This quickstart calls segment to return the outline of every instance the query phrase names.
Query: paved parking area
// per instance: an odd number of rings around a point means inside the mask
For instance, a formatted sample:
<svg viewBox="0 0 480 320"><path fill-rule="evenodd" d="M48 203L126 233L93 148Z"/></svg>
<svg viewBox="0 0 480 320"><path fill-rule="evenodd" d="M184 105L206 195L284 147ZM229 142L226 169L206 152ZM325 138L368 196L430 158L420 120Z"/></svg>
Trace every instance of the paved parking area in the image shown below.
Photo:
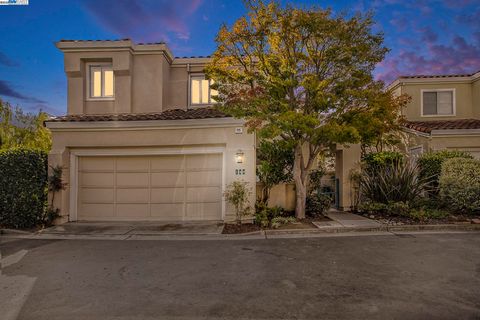
<svg viewBox="0 0 480 320"><path fill-rule="evenodd" d="M114 235L185 235L210 235L221 234L223 227L223 223L211 222L197 222L179 223L173 222L169 223L161 222L158 223L154 222L71 222L60 225L51 227L41 231L41 234L54 235Z"/></svg>
<svg viewBox="0 0 480 320"><path fill-rule="evenodd" d="M405 234L382 236L339 236L299 239L182 241L34 240L0 238L1 268L0 281L0 313L2 320L19 319L51 320L64 319L309 319L480 319L480 232L469 233Z"/></svg>

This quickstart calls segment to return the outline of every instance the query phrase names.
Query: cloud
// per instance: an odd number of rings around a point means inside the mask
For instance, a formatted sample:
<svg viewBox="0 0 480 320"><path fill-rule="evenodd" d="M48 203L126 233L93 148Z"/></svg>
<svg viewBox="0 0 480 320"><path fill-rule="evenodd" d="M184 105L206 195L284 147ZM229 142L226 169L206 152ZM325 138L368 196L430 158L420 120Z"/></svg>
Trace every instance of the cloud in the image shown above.
<svg viewBox="0 0 480 320"><path fill-rule="evenodd" d="M388 83L392 81L400 75L415 75L424 74L428 75L443 74L457 74L472 73L480 70L480 34L477 34L477 41L473 41L467 42L463 37L456 35L449 45L438 44L430 44L426 53L422 54L417 51L402 50L396 55L388 57L385 61L378 65L376 77Z"/></svg>
<svg viewBox="0 0 480 320"><path fill-rule="evenodd" d="M425 28L421 28L417 31L419 31L421 35L421 40L429 44L431 44L437 41L438 37L438 35L429 27L423 27Z"/></svg>
<svg viewBox="0 0 480 320"><path fill-rule="evenodd" d="M173 1L161 0L146 0L142 1L128 0L117 0L113 6L111 1L86 0L82 2L87 10L104 26L121 37L128 37L140 42L147 42L168 41L171 36L178 39L187 40L190 36L189 28L187 23L191 15L195 13L203 0L177 0Z"/></svg>
<svg viewBox="0 0 480 320"><path fill-rule="evenodd" d="M468 12L464 12L456 16L455 19L458 23L460 23L464 24L473 28L480 29L480 9L477 10L472 12L466 13Z"/></svg>
<svg viewBox="0 0 480 320"><path fill-rule="evenodd" d="M460 8L468 6L474 3L478 0L443 0L443 5L449 8Z"/></svg>
<svg viewBox="0 0 480 320"><path fill-rule="evenodd" d="M9 83L3 80L0 80L0 96L6 96L11 98L15 98L21 100L25 102L41 104L45 104L45 101L32 97L24 95L20 93L11 87Z"/></svg>
<svg viewBox="0 0 480 320"><path fill-rule="evenodd" d="M15 67L19 66L18 62L15 61L8 57L7 55L0 51L0 65L2 65L8 67Z"/></svg>

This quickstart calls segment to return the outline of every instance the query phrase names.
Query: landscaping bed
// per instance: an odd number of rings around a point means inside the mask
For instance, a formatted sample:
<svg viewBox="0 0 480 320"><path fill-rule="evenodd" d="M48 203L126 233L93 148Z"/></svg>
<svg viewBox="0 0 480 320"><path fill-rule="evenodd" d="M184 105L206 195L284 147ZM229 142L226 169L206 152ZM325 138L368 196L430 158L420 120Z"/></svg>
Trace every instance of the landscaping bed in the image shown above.
<svg viewBox="0 0 480 320"><path fill-rule="evenodd" d="M223 228L222 234L235 234L248 233L252 232L259 231L261 230L260 226L250 223L237 224L231 223L229 223L224 225L224 230Z"/></svg>
<svg viewBox="0 0 480 320"><path fill-rule="evenodd" d="M285 223L277 227L271 227L261 228L259 225L251 223L245 223L240 225L232 223L225 224L222 234L238 234L247 233L264 230L285 230L292 229L296 230L309 229L313 229L318 228L311 222L328 221L333 221L325 216L320 216L314 218L310 217L297 221Z"/></svg>
<svg viewBox="0 0 480 320"><path fill-rule="evenodd" d="M384 214L377 213L375 214L363 214L362 216L379 222L380 223L388 225L433 225L456 224L473 224L471 223L480 224L480 215L448 215L447 217L439 218L434 218L416 219L409 217L403 216L399 216Z"/></svg>

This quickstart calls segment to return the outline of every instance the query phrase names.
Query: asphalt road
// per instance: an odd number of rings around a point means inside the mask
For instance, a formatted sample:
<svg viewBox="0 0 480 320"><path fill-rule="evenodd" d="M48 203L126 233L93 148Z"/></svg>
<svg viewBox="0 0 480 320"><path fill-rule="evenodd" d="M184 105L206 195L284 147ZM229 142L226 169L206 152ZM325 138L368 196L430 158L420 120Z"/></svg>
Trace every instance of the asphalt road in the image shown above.
<svg viewBox="0 0 480 320"><path fill-rule="evenodd" d="M330 237L302 239L248 240L238 241L109 241L79 240L23 240L1 239L2 267L0 277L0 319L69 319L352 319L480 319L480 233L412 235Z"/></svg>

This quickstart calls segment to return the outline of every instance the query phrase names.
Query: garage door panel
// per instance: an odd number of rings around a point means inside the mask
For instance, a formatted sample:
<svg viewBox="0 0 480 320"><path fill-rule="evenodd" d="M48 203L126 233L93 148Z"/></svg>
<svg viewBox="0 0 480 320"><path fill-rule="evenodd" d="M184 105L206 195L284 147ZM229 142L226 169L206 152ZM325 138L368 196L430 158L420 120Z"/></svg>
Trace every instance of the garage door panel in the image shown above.
<svg viewBox="0 0 480 320"><path fill-rule="evenodd" d="M114 215L114 205L112 204L82 204L79 206L78 215L78 219L81 220L96 219L104 217L113 217Z"/></svg>
<svg viewBox="0 0 480 320"><path fill-rule="evenodd" d="M147 219L150 217L149 210L150 207L149 204L116 204L116 216L119 217L139 218L140 219L144 218Z"/></svg>
<svg viewBox="0 0 480 320"><path fill-rule="evenodd" d="M149 189L147 188L126 188L124 189L116 189L116 195L117 203L149 203Z"/></svg>
<svg viewBox="0 0 480 320"><path fill-rule="evenodd" d="M148 187L149 183L149 174L147 173L132 173L120 172L116 174L116 184L118 188L125 187L133 188L136 187Z"/></svg>
<svg viewBox="0 0 480 320"><path fill-rule="evenodd" d="M216 220L221 219L217 212L221 212L221 203L186 203L186 215L187 219L192 220Z"/></svg>
<svg viewBox="0 0 480 320"><path fill-rule="evenodd" d="M152 203L151 206L151 216L154 217L160 217L165 218L168 220L182 220L183 216L184 207L183 203L173 204L156 204Z"/></svg>
<svg viewBox="0 0 480 320"><path fill-rule="evenodd" d="M183 187L179 188L152 188L151 191L151 202L154 203L183 203L185 198L185 194L184 189Z"/></svg>
<svg viewBox="0 0 480 320"><path fill-rule="evenodd" d="M114 185L114 173L106 173L94 172L96 173L88 172L83 172L80 176L79 183L81 186L102 187L113 187Z"/></svg>
<svg viewBox="0 0 480 320"><path fill-rule="evenodd" d="M151 166L152 172L158 171L179 170L183 170L184 166L185 158L184 156L173 155L171 156L167 156L155 157L151 159Z"/></svg>
<svg viewBox="0 0 480 320"><path fill-rule="evenodd" d="M211 185L216 186L220 185L222 180L222 174L220 170L211 170L209 171L201 171L187 172L187 186L207 186Z"/></svg>
<svg viewBox="0 0 480 320"><path fill-rule="evenodd" d="M83 203L113 203L114 201L114 190L112 189L98 188L82 188L81 193L81 197L80 201Z"/></svg>
<svg viewBox="0 0 480 320"><path fill-rule="evenodd" d="M183 186L185 182L185 173L183 172L178 172L172 171L174 172L157 172L151 173L151 186L154 187L160 187L167 186L165 187Z"/></svg>
<svg viewBox="0 0 480 320"><path fill-rule="evenodd" d="M133 157L128 157L124 158L118 158L116 161L116 170L119 171L129 171L148 172L149 168L149 159L144 157L143 158Z"/></svg>
<svg viewBox="0 0 480 320"><path fill-rule="evenodd" d="M220 187L197 187L195 188L187 188L187 202L212 202L221 201L221 192Z"/></svg>
<svg viewBox="0 0 480 320"><path fill-rule="evenodd" d="M86 158L80 158L79 165L79 170L82 171L86 170L105 171L113 171L114 167L114 163L115 159L112 157L90 157Z"/></svg>
<svg viewBox="0 0 480 320"><path fill-rule="evenodd" d="M221 168L222 164L222 157L216 154L199 154L197 155L188 155L186 158L186 168L187 170L192 169L216 169Z"/></svg>
<svg viewBox="0 0 480 320"><path fill-rule="evenodd" d="M79 158L78 187L78 206L77 210L79 220L166 220L170 221L191 220L220 220L222 216L222 156L218 154L197 154L193 155L94 157Z"/></svg>

